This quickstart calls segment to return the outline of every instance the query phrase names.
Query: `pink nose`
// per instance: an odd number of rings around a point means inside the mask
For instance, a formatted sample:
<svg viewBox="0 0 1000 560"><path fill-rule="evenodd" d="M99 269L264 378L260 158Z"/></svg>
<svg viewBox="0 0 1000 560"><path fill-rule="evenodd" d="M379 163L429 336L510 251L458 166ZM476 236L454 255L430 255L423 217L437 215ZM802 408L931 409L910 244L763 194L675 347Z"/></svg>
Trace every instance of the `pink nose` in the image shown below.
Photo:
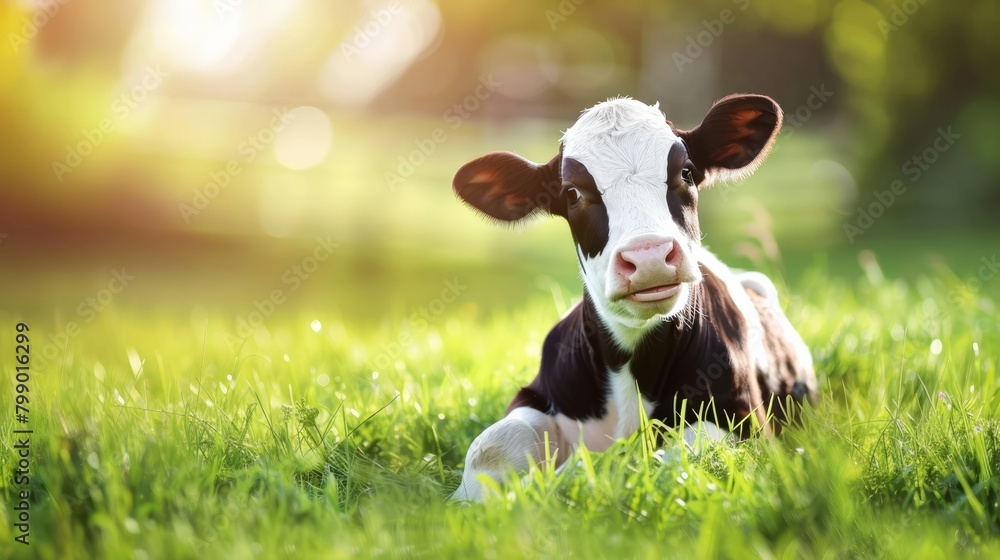
<svg viewBox="0 0 1000 560"><path fill-rule="evenodd" d="M648 281L662 281L676 277L677 268L681 260L681 252L679 246L672 238L650 235L646 235L635 239L626 247L618 252L615 259L615 271L619 278L631 284L635 283L644 284Z"/></svg>

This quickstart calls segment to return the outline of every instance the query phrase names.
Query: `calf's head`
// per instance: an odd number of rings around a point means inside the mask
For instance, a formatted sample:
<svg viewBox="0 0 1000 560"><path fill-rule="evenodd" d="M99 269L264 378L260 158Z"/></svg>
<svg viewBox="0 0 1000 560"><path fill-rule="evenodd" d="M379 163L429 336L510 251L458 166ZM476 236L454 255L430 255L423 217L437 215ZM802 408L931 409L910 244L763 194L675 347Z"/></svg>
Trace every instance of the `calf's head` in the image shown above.
<svg viewBox="0 0 1000 560"><path fill-rule="evenodd" d="M585 286L603 320L616 332L619 327L641 330L655 322L675 316L688 305L692 286L702 280L695 254L701 239L697 212L698 190L720 180L739 178L752 173L768 153L782 122L782 111L772 99L758 95L733 95L716 102L699 126L686 132L676 129L657 108L626 98L608 100L587 110L563 135L559 154L546 164L533 163L511 152L493 152L463 165L454 178L454 190L461 199L488 217L503 222L517 222L537 214L555 214L567 219L574 240Z"/></svg>

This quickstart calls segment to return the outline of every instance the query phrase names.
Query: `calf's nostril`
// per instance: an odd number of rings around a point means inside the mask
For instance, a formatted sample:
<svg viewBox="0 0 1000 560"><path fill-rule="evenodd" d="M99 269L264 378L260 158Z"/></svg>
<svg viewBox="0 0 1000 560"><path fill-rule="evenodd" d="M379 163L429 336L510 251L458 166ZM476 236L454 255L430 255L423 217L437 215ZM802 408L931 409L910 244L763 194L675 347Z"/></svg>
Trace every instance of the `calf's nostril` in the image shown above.
<svg viewBox="0 0 1000 560"><path fill-rule="evenodd" d="M666 256L665 261L668 265L672 265L677 263L681 257L679 245L675 242L672 242L669 250Z"/></svg>
<svg viewBox="0 0 1000 560"><path fill-rule="evenodd" d="M617 267L620 272L626 276L636 272L637 268L635 264L628 260L627 261L621 252L617 254Z"/></svg>

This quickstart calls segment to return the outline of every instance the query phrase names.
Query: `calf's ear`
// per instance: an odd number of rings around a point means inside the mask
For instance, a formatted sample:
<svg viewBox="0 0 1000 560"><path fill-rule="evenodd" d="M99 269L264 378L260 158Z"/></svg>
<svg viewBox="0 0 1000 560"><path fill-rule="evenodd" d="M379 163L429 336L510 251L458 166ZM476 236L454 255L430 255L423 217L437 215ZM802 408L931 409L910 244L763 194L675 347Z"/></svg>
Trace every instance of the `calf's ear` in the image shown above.
<svg viewBox="0 0 1000 560"><path fill-rule="evenodd" d="M685 142L690 159L703 177L698 186L707 186L717 181L743 178L753 173L770 151L782 124L783 114L777 103L769 97L761 95L737 94L725 97L714 104L699 126L689 131L675 131Z"/></svg>
<svg viewBox="0 0 1000 560"><path fill-rule="evenodd" d="M552 212L561 188L560 172L561 155L557 155L547 164L537 164L510 152L501 151L489 153L466 164L456 173L453 183L455 194L472 207L488 217L502 222L515 222L539 212Z"/></svg>

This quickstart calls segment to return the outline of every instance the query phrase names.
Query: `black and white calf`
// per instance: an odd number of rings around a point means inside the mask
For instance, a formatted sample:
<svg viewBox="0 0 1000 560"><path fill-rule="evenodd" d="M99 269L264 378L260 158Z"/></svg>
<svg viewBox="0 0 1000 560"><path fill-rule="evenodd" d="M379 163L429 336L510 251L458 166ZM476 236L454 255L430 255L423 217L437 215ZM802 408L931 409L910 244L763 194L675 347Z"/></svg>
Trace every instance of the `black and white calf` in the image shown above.
<svg viewBox="0 0 1000 560"><path fill-rule="evenodd" d="M671 426L686 425L685 440L692 440L697 432L718 438L734 432L744 438L757 426L765 433L777 433L781 422L769 423L767 413L784 420L789 398L796 402L814 399L816 384L810 353L779 307L775 286L761 273L732 271L702 247L697 210L699 190L719 180L739 179L753 172L769 152L782 123L782 111L772 99L758 95L733 95L716 102L700 125L689 132L676 129L657 108L627 98L608 100L584 112L562 139L559 154L546 164L536 164L509 152L492 152L461 167L454 180L455 193L466 203L492 219L512 223L540 213L563 216L571 229L584 283L584 298L547 334L537 377L515 395L504 418L484 431L469 448L462 483L453 497L474 500L483 497L479 474L499 479L510 470L522 470L551 456L560 465L581 441L591 450L604 451L615 439L627 437L640 427L640 402L647 416Z"/></svg>

